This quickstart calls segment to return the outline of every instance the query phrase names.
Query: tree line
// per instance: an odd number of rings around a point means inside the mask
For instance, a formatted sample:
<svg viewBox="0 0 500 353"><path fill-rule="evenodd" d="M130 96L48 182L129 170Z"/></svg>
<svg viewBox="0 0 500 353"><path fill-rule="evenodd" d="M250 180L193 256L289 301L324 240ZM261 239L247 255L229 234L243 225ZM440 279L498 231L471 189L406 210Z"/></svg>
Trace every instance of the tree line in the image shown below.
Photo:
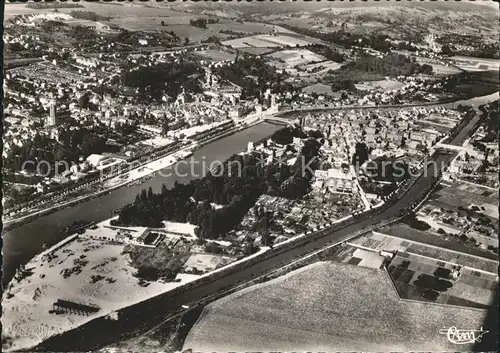
<svg viewBox="0 0 500 353"><path fill-rule="evenodd" d="M190 25L196 27L202 28L205 29L207 28L207 24L214 24L219 23L219 19L207 19L201 18L203 19L196 19L190 20Z"/></svg>
<svg viewBox="0 0 500 353"><path fill-rule="evenodd" d="M345 61L345 58L343 54L331 47L325 45L319 44L311 44L303 48L310 50L315 53L323 56L327 59L338 63L341 63Z"/></svg>
<svg viewBox="0 0 500 353"><path fill-rule="evenodd" d="M277 73L275 68L269 65L261 58L246 56L242 58L237 57L233 63L229 65L220 67L215 69L215 73L223 79L231 82L239 86L243 89L242 95L242 99L260 97L261 93L268 88L272 88L276 92L281 92L294 88L290 84L283 82L287 75Z"/></svg>
<svg viewBox="0 0 500 353"><path fill-rule="evenodd" d="M91 11L71 11L70 14L74 18L87 20L94 21L108 21L112 18L111 17L103 16Z"/></svg>
<svg viewBox="0 0 500 353"><path fill-rule="evenodd" d="M163 92L171 97L175 97L185 88L187 92L202 92L197 81L192 79L193 76L201 73L199 65L197 63L189 61L181 61L175 62L162 63L150 66L139 66L133 69L128 69L124 70L121 76L121 83L126 86L139 88L139 94L144 96L147 92L152 98L161 99Z"/></svg>
<svg viewBox="0 0 500 353"><path fill-rule="evenodd" d="M355 47L360 47L365 46L383 52L390 52L391 48L390 38L387 34L373 33L366 35L349 32L344 29L332 32L324 33L317 32L311 29L296 27L284 24L279 24L284 28L288 29L300 34L315 38L334 44L338 44L348 49Z"/></svg>
<svg viewBox="0 0 500 353"><path fill-rule="evenodd" d="M163 186L161 192L157 194L153 193L152 189L144 190L138 195L133 203L124 207L119 214L118 224L153 227L161 227L163 220L173 221L198 225L198 234L199 238L216 239L237 227L244 216L262 194L267 194L296 199L304 196L309 190L311 180L313 176L309 170L303 167L302 158L305 166L319 154L320 143L314 139L308 139L299 153L296 164L291 166L274 162L266 165L262 163L263 154L255 153L244 155L234 155L225 162L222 175L209 173L204 177L183 185L177 182L170 190ZM224 206L217 209L212 207L212 203ZM311 169L317 168L317 163L311 163Z"/></svg>
<svg viewBox="0 0 500 353"><path fill-rule="evenodd" d="M355 84L362 81L371 80L380 80L386 77L409 76L417 74L423 74L430 75L434 72L431 65L426 64L420 65L415 59L399 54L389 54L381 58L368 55L362 57L341 67L340 69L331 72L324 80L330 83L333 91L349 90L353 91L356 89Z"/></svg>
<svg viewBox="0 0 500 353"><path fill-rule="evenodd" d="M59 139L55 140L47 136L36 134L34 138L21 146L13 145L9 153L3 160L3 168L19 171L23 168L24 161L47 161L50 165L55 166L55 162L64 161L69 163L78 161L81 156L86 157L94 153L99 154L106 150L106 138L96 134L92 131L86 128L80 128L72 130L61 128L59 131ZM44 174L54 175L55 169L43 163L38 166L40 172ZM24 169L29 172L35 172L37 166L32 163L24 165ZM59 173L64 172L64 166L61 164L58 168Z"/></svg>

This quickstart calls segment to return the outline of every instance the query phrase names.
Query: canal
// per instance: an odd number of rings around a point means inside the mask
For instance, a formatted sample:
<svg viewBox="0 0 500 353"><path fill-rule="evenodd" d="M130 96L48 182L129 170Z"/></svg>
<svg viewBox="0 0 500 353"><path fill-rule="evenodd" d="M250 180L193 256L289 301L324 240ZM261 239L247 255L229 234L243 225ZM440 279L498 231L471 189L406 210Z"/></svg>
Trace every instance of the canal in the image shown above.
<svg viewBox="0 0 500 353"><path fill-rule="evenodd" d="M136 196L142 189L152 187L153 191L160 192L163 183L170 189L176 182L185 183L201 176L204 165L208 168L213 161L224 161L232 155L243 151L247 149L248 142L254 142L269 136L283 126L266 123L261 123L231 135L204 146L197 150L192 157L188 159L189 163L182 162L175 166L164 169L157 175L140 185L122 187L98 198L70 207L58 211L36 219L31 222L11 230L3 234L3 270L2 287L5 288L13 276L19 265L26 263L33 257L42 250L43 245L51 246L63 239L66 235L63 231L64 227L69 226L75 220L101 221L114 216L113 211L133 202Z"/></svg>
<svg viewBox="0 0 500 353"><path fill-rule="evenodd" d="M165 169L158 175L140 185L120 188L100 197L47 215L4 233L3 238L3 270L2 287L5 288L20 264L26 263L34 256L41 251L44 244L50 246L62 240L65 236L63 228L70 225L75 220L101 221L114 216L113 211L133 202L137 193L146 188L152 187L153 191L159 192L163 183L169 188L173 186L176 181L186 183L200 176L203 163L208 167L212 161L224 161L232 155L244 151L250 141L258 141L270 135L283 126L267 123L259 124L216 141L205 146L196 151L192 157L198 163L180 163L174 174L172 167ZM499 91L492 94L454 102L434 105L453 108L460 104L473 104L477 106L499 99ZM295 118L294 114L289 114L287 118ZM329 111L333 109L317 109L321 111ZM371 107L365 109L381 109ZM303 111L299 115L308 113Z"/></svg>

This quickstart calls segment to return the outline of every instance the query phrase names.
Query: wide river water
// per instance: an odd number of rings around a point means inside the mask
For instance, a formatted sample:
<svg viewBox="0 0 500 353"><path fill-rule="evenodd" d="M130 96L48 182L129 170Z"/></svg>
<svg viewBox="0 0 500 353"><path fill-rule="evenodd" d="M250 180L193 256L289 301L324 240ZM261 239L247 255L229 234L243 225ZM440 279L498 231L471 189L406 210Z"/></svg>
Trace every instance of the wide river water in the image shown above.
<svg viewBox="0 0 500 353"><path fill-rule="evenodd" d="M283 126L266 123L262 123L226 137L204 146L195 152L191 158L199 163L180 164L174 174L172 166L161 171L163 175L158 175L140 185L120 188L98 198L66 208L45 216L38 218L31 222L9 231L3 234L3 268L2 287L5 288L19 266L27 262L42 250L43 244L50 246L57 243L66 236L63 231L64 227L69 226L74 220L102 221L113 216L113 211L133 202L136 196L142 189L152 187L153 191L159 192L163 183L169 188L173 186L175 181L186 183L201 176L202 161L208 167L212 161L224 161L232 155L246 150L249 142L254 142L269 136ZM477 106L499 99L499 91L493 94L445 104L436 104L452 108L460 104L473 104ZM293 114L288 118L293 119ZM194 169L194 173L189 172Z"/></svg>
<svg viewBox="0 0 500 353"><path fill-rule="evenodd" d="M186 183L201 176L202 162L208 167L212 161L224 161L232 155L246 150L249 142L255 142L269 136L283 126L266 123L261 123L199 148L190 159L198 162L180 163L176 168L170 167L161 171L161 175L157 175L142 184L118 189L113 191L109 194L66 208L45 216L38 218L31 222L11 230L3 234L3 270L2 287L5 288L19 266L27 262L42 250L43 244L50 246L62 240L66 235L63 231L64 227L69 226L74 220L102 221L113 216L113 211L133 202L136 196L142 189L152 187L153 191L159 192L163 183L169 188L173 186L176 181Z"/></svg>

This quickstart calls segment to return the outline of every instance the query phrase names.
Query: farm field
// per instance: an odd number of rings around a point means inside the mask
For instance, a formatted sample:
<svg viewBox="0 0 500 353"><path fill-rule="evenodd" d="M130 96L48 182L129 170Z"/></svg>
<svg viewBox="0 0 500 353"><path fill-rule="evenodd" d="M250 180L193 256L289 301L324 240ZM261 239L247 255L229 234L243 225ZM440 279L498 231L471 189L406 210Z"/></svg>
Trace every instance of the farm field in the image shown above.
<svg viewBox="0 0 500 353"><path fill-rule="evenodd" d="M493 301L498 285L496 275L465 269L461 269L459 278L453 278L451 274L455 267L454 265L437 260L427 258L412 254L401 254L394 257L388 267L388 271L401 297L407 299L435 302L442 304L446 304L487 309Z"/></svg>
<svg viewBox="0 0 500 353"><path fill-rule="evenodd" d="M498 256L490 252L483 251L477 248L468 247L461 243L444 239L443 237L415 229L403 223L399 223L379 229L381 233L377 232L365 238L363 237L353 243L377 250L398 251L410 252L418 255L429 256L438 259L455 263L460 265L495 273L498 266Z"/></svg>
<svg viewBox="0 0 500 353"><path fill-rule="evenodd" d="M312 52L308 50L300 49L296 50L285 50L276 52L268 56L278 59L283 60L288 66L293 67L300 66L315 62L325 61L326 59L325 57Z"/></svg>
<svg viewBox="0 0 500 353"><path fill-rule="evenodd" d="M69 13L72 11L90 11L95 12L102 16L117 18L124 17L128 17L132 18L137 17L153 17L157 16L164 17L186 16L187 14L182 12L174 11L164 8L153 8L141 6L132 6L134 5L129 3L119 4L110 4L90 2L80 2L79 4L83 6L83 8L61 8L57 10L62 13ZM53 8L43 9L34 9L28 8L23 4L7 4L5 7L5 19L17 15L21 15L35 13L53 13ZM132 7L133 9L133 15L130 14Z"/></svg>
<svg viewBox="0 0 500 353"><path fill-rule="evenodd" d="M428 303L400 301L388 275L382 270L328 262L318 262L266 283L253 286L208 305L187 337L183 348L195 351L388 351L451 351L456 347L438 332L444 327L463 326L481 327L488 311L434 305Z"/></svg>
<svg viewBox="0 0 500 353"><path fill-rule="evenodd" d="M272 48L279 48L280 46L275 43L270 42L259 39L257 36L252 36L254 37L249 37L234 39L222 42L223 45L231 46L229 47L240 49L238 48L255 47L261 48L259 47Z"/></svg>
<svg viewBox="0 0 500 353"><path fill-rule="evenodd" d="M287 35L282 35L280 34L275 36L269 35L258 35L247 37L229 40L222 43L223 44L234 48L255 47L275 47L275 48L288 46L295 47L296 45L303 46L310 44L308 41Z"/></svg>
<svg viewBox="0 0 500 353"><path fill-rule="evenodd" d="M137 17L133 16L129 17L120 17L112 18L110 22L125 29L133 31L156 31L160 30L162 31L166 30L168 25L187 25L195 30L200 28L194 27L189 25L189 21L194 18L192 16L184 14L179 14L179 16L167 17L159 16ZM162 20L164 22L165 26L160 25Z"/></svg>
<svg viewBox="0 0 500 353"><path fill-rule="evenodd" d="M233 21L225 20L220 20L219 23L206 25L209 28L218 31L231 31L236 32L256 34L261 33L268 33L275 29L279 33L294 33L279 26L275 26L267 24L256 22L246 22L242 23Z"/></svg>
<svg viewBox="0 0 500 353"><path fill-rule="evenodd" d="M382 89L385 93L387 91L396 90L402 88L404 85L404 83L394 80L392 80L388 79L390 80L385 80L369 81L358 84L355 84L356 88L362 90Z"/></svg>
<svg viewBox="0 0 500 353"><path fill-rule="evenodd" d="M196 54L203 57L204 58L215 61L221 61L234 60L236 56L236 53L231 53L226 51L216 50L205 50L201 51L196 51L195 54Z"/></svg>
<svg viewBox="0 0 500 353"><path fill-rule="evenodd" d="M428 203L437 207L441 207L457 211L459 205L469 205L484 206L488 212L488 216L498 220L499 216L498 209L499 195L498 191L492 190L477 186L465 183L458 182L449 187L442 187L431 195Z"/></svg>

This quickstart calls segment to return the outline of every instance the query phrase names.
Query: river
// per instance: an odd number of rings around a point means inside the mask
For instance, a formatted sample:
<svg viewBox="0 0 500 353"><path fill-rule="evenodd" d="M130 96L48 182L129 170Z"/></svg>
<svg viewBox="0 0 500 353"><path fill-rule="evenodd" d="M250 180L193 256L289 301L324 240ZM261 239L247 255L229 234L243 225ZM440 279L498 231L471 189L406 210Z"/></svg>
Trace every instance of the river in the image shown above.
<svg viewBox="0 0 500 353"><path fill-rule="evenodd" d="M137 193L146 188L152 187L153 191L159 192L163 183L169 188L174 185L175 181L187 183L196 177L192 175L184 176L188 174L190 166L184 164L179 166L177 176L166 177L158 175L140 185L120 188L107 195L70 207L36 219L31 222L11 230L3 234L3 270L2 287L5 288L20 264L26 263L34 256L41 251L43 244L50 246L62 240L65 236L63 228L70 225L75 220L101 221L114 216L113 211L133 202ZM257 141L272 134L283 126L266 123L262 123L221 139L200 148L192 157L196 161L204 161L207 166L214 160L223 161L234 154L246 150L249 141ZM436 106L455 107L459 104L472 104L476 106L499 99L499 92L490 95L463 100L452 103L436 104ZM162 171L163 175L173 174L171 166ZM201 164L196 164L193 168L196 174L200 174ZM381 109L369 107L365 109ZM332 109L317 109L327 111Z"/></svg>
<svg viewBox="0 0 500 353"><path fill-rule="evenodd" d="M166 168L161 174L156 176L140 185L125 187L115 190L108 194L71 207L66 208L45 216L38 218L31 222L11 230L3 234L3 270L2 287L5 288L13 276L19 265L26 263L33 257L40 252L44 244L50 246L62 240L66 235L62 229L76 220L102 221L113 216L113 211L133 202L136 196L142 189L152 187L153 191L159 192L163 183L169 188L173 186L176 181L186 183L200 176L203 161L208 167L212 161L224 161L232 155L246 150L249 141L255 142L270 135L283 126L266 123L261 123L254 126L226 137L204 146L195 152L191 158L198 163L179 163L175 173L173 167ZM195 172L192 176L191 169Z"/></svg>

